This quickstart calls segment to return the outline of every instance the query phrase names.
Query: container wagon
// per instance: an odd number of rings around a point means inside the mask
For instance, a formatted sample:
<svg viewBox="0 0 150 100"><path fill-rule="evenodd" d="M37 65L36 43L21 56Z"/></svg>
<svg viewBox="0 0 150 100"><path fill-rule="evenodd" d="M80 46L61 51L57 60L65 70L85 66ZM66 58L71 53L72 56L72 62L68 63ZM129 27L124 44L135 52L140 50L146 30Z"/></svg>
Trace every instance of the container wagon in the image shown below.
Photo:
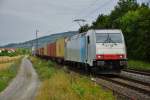
<svg viewBox="0 0 150 100"><path fill-rule="evenodd" d="M44 48L42 48L44 47L40 48L40 51L39 56L44 56Z"/></svg>
<svg viewBox="0 0 150 100"><path fill-rule="evenodd" d="M126 68L127 64L127 60L126 47L124 39L124 37L121 30L117 29L107 30L109 29L104 29L102 30L90 30L87 32L78 34L73 36L69 38L61 38L52 43L50 43L43 48L39 48L38 51L39 55L42 56L46 56L51 59L60 63L63 62L75 65L79 65L79 66L84 68L88 70L95 69L92 71L96 71L107 74L111 74L114 72L120 72L121 69Z"/></svg>
<svg viewBox="0 0 150 100"><path fill-rule="evenodd" d="M47 55L50 59L51 55L51 50L50 52L51 45L49 44L47 44L47 52L48 54Z"/></svg>
<svg viewBox="0 0 150 100"><path fill-rule="evenodd" d="M56 42L52 42L54 43L49 43L47 46L47 57L53 60L55 60L56 56Z"/></svg>
<svg viewBox="0 0 150 100"><path fill-rule="evenodd" d="M45 44L44 49L44 56L48 56L47 44L46 46Z"/></svg>
<svg viewBox="0 0 150 100"><path fill-rule="evenodd" d="M63 37L64 38L60 38L56 40L56 58L59 63L65 62L64 61L65 49L64 51L65 47L65 38Z"/></svg>

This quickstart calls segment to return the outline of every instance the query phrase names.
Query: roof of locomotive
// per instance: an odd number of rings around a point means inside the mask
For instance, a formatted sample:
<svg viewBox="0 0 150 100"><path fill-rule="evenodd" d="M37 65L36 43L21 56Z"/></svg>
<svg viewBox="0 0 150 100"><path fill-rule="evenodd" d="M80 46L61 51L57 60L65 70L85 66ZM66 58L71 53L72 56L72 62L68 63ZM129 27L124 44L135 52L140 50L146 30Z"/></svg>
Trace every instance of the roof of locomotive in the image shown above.
<svg viewBox="0 0 150 100"><path fill-rule="evenodd" d="M114 33L121 33L123 32L119 29L102 29L98 30L92 30L96 32L94 33L111 33L109 34Z"/></svg>

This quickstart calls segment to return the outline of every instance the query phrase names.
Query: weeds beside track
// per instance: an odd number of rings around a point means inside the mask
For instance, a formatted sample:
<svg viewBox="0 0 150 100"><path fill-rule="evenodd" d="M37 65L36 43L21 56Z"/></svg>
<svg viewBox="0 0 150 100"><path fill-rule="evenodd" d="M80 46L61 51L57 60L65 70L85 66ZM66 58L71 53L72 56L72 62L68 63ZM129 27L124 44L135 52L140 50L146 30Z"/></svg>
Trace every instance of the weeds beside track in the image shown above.
<svg viewBox="0 0 150 100"><path fill-rule="evenodd" d="M59 67L60 66L50 61L47 61L35 58L30 58L35 68L38 73L41 80L41 85L37 95L36 100L52 100L56 99L61 100L114 100L115 98L112 93L111 91L105 91L98 85L90 81L89 77L84 76L79 74L71 73L67 73L65 72L65 68Z"/></svg>

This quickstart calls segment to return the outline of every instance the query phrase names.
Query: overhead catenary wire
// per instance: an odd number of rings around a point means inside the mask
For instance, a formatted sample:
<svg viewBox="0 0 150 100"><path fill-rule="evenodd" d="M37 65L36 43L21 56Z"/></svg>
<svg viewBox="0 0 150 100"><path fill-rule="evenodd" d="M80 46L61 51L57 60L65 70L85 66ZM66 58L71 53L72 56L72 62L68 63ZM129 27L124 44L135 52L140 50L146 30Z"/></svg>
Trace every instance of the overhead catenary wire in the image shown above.
<svg viewBox="0 0 150 100"><path fill-rule="evenodd" d="M98 5L98 7L97 8L84 15L83 13L87 13L86 12L85 10L90 9L94 8L92 7L95 6L96 3L97 5L99 0L95 0L97 1L93 1L95 2L91 4L80 12L79 14L74 17L74 18L78 17L78 18L82 15L83 15L83 18L88 18L86 17L90 16L96 12L100 9L101 9L107 5L109 5L111 2L111 0L108 0L103 3L104 4ZM101 0L99 1L103 2Z"/></svg>
<svg viewBox="0 0 150 100"><path fill-rule="evenodd" d="M64 28L62 29L67 29L65 28L69 29L67 28L72 27L72 23L75 22L73 21L79 18L78 15L79 17L82 13L83 14L84 11L92 7L99 1L101 0L93 0L95 1L91 3L85 8L76 15L74 15L76 16L71 19L73 20L71 20L69 25L68 25Z"/></svg>
<svg viewBox="0 0 150 100"><path fill-rule="evenodd" d="M86 8L82 9L83 10L79 12L74 18L75 18L81 15L81 13L82 15L84 11L91 8L97 3L98 3L99 0L95 0L95 1L89 4Z"/></svg>
<svg viewBox="0 0 150 100"><path fill-rule="evenodd" d="M95 9L91 11L87 14L83 17L86 18L87 18L92 15L96 12L105 7L105 6L110 4L111 2L111 0L108 0L105 2L100 6L99 6Z"/></svg>
<svg viewBox="0 0 150 100"><path fill-rule="evenodd" d="M83 9L79 14L74 17L75 18L77 19L78 18L86 19L87 20L90 16L91 18L91 14L92 15L100 9L104 8L105 6L110 4L111 2L111 0L109 0L105 1L102 5L100 5L95 9L91 11L87 14L82 17L80 17L82 13L83 16L83 12L88 9L90 9L96 4L100 1L98 0L97 0L92 3L87 7L85 8L87 9ZM77 17L77 16L78 16L79 17Z"/></svg>
<svg viewBox="0 0 150 100"><path fill-rule="evenodd" d="M111 2L111 0L104 0L106 1L98 0L93 0L93 2L91 3L77 14L78 15L74 15L76 16L72 18L72 20L71 20L69 25L68 25L64 28L62 28L62 30L69 29L72 27L73 27L73 20L78 19L82 18L87 20L88 21L87 19L93 15L91 14L93 14L99 10L100 9L101 9L107 5L109 5ZM99 5L98 6L97 8L93 10L88 13L87 12L89 8L90 9L92 9L95 5L96 7L96 3L97 5L100 1L104 3ZM86 13L88 14L86 14L84 15L84 13ZM82 17L81 18L82 15L84 16ZM59 29L61 29L60 27ZM63 25L63 27L64 27L64 26ZM47 32L46 31L46 33L47 33ZM49 32L48 31L48 33L49 33Z"/></svg>

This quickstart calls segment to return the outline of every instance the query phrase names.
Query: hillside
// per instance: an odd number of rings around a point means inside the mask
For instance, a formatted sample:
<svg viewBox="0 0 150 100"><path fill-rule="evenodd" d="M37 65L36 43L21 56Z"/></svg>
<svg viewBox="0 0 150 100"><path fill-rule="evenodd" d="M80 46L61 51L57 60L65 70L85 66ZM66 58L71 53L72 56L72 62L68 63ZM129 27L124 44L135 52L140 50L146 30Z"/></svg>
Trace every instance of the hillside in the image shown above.
<svg viewBox="0 0 150 100"><path fill-rule="evenodd" d="M78 32L74 31L67 31L69 32L58 33L46 36L38 38L38 43L39 47L45 44L52 42L61 37L70 37L76 34ZM1 47L4 48L31 48L31 47L36 45L36 40L35 39L33 40L28 41L21 43L12 43Z"/></svg>

